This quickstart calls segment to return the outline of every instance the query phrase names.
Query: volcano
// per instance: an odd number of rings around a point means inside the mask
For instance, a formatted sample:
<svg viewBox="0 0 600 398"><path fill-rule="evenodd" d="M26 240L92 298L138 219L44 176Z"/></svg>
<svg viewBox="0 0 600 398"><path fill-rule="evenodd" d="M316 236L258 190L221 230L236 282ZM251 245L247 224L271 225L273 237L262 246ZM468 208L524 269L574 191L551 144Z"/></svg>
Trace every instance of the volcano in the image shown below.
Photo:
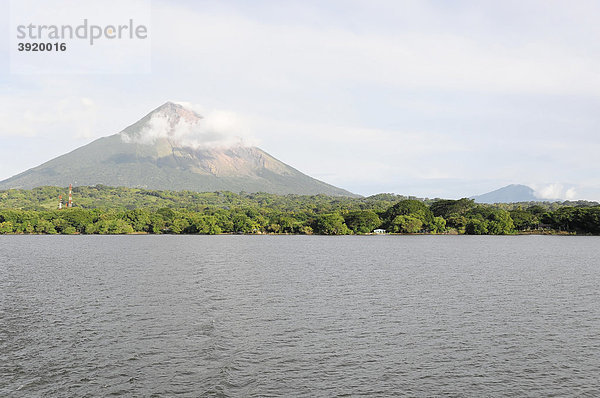
<svg viewBox="0 0 600 398"><path fill-rule="evenodd" d="M98 139L89 144L0 182L0 189L22 188L29 189L40 186L65 186L72 182L74 186L92 186L97 184L163 190L189 190L199 192L227 191L238 192L263 192L279 194L323 194L335 196L357 196L349 192L308 176L280 161L259 148L233 140L223 140L218 131L213 131L203 116L183 105L171 102L167 102L119 133Z"/></svg>
<svg viewBox="0 0 600 398"><path fill-rule="evenodd" d="M528 186L517 184L512 184L484 194L470 197L476 202L479 203L495 204L493 203L509 203L528 202L543 201L546 199L542 199L536 196L534 190Z"/></svg>

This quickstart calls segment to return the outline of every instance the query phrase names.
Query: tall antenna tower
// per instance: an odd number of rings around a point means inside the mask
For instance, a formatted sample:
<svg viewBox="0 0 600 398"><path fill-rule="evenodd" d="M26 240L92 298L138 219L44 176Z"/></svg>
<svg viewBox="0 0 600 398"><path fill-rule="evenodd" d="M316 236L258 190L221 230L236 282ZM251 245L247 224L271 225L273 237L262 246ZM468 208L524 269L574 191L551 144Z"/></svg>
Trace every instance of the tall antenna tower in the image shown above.
<svg viewBox="0 0 600 398"><path fill-rule="evenodd" d="M68 208L72 208L72 184L70 184L69 187L69 191L68 202L67 206Z"/></svg>
<svg viewBox="0 0 600 398"><path fill-rule="evenodd" d="M58 208L60 211L62 208L62 195L59 195L59 199Z"/></svg>

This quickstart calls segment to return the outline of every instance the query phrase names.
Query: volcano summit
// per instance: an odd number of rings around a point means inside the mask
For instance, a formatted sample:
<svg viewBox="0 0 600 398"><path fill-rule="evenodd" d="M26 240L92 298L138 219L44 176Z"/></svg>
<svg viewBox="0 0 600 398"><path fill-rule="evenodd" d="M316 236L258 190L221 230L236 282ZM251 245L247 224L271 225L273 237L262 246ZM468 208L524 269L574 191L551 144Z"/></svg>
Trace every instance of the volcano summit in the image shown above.
<svg viewBox="0 0 600 398"><path fill-rule="evenodd" d="M21 188L28 189L40 186L65 186L70 183L80 186L101 184L105 185L170 190L253 192L264 192L280 194L324 194L338 196L355 196L349 192L310 177L276 159L257 147L246 145L238 139L224 136L207 120L197 113L180 104L167 102L124 130L116 134L98 139L89 144L0 182L0 189Z"/></svg>

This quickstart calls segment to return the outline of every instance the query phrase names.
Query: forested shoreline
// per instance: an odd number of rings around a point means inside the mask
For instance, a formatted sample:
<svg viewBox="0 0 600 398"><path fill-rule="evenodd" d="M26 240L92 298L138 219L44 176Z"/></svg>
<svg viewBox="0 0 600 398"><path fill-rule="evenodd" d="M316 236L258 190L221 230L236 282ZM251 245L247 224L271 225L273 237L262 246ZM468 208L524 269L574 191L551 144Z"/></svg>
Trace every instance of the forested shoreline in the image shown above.
<svg viewBox="0 0 600 398"><path fill-rule="evenodd" d="M377 229L384 229L386 233L409 234L447 234L502 235L522 233L569 234L600 235L600 204L593 202L536 202L488 205L477 204L470 200L423 199L390 194L381 194L363 198L336 197L321 195L278 195L262 193L243 193L219 192L199 193L187 191L160 191L132 188L94 187L74 187L74 208L57 210L58 196L66 190L58 187L43 187L30 190L14 190L0 191L0 234L131 234L136 233L159 234L308 234L331 235L368 234Z"/></svg>

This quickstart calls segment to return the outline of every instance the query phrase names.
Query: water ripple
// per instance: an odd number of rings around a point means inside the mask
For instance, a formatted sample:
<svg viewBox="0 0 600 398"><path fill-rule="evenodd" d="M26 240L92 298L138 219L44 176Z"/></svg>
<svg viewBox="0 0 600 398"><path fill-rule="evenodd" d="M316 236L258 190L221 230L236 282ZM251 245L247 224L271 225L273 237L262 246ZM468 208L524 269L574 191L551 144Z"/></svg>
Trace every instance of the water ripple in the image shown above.
<svg viewBox="0 0 600 398"><path fill-rule="evenodd" d="M600 396L600 252L599 237L439 237L177 236L0 236L0 397L46 397L181 396L185 397L378 396Z"/></svg>

